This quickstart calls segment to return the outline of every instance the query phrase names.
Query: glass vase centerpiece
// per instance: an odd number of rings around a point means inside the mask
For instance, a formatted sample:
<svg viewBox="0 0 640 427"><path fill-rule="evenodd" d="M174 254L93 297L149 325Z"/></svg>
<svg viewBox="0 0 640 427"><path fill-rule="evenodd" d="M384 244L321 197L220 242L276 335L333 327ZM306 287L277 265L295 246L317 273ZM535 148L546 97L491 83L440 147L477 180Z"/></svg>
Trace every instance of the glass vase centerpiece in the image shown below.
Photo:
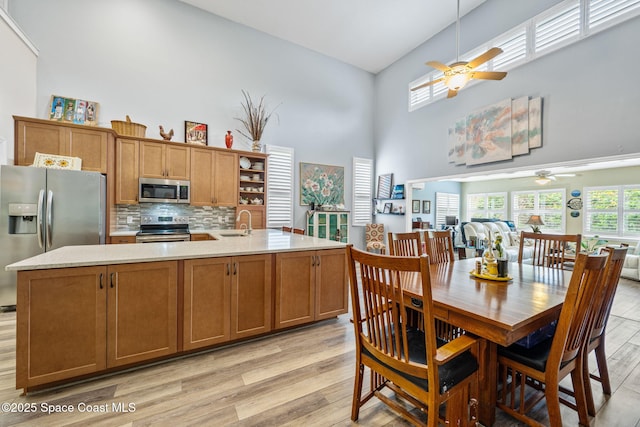
<svg viewBox="0 0 640 427"><path fill-rule="evenodd" d="M262 146L261 139L265 128L275 110L268 111L264 100L264 96L261 97L259 102L255 103L251 97L246 91L242 90L242 94L244 99L241 104L244 116L235 118L242 123L244 129L235 129L243 136L252 141L252 151L257 152L262 152Z"/></svg>

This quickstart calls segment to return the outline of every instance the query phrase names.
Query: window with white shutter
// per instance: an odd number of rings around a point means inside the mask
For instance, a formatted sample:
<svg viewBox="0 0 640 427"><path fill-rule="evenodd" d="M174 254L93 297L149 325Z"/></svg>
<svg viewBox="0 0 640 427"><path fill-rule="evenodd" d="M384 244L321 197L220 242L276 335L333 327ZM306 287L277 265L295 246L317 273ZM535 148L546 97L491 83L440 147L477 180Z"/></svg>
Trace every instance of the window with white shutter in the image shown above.
<svg viewBox="0 0 640 427"><path fill-rule="evenodd" d="M640 15L640 0L567 0L553 6L544 12L464 54L460 54L460 61L469 61L493 47L500 47L504 52L476 69L480 71L508 71L556 50L574 43L598 32ZM442 71L433 70L409 83L408 110L413 111L444 98L448 89L442 84L436 84L414 91L410 89L443 76ZM483 80L471 80L467 86L478 84ZM447 64L454 63L456 59L451 59Z"/></svg>
<svg viewBox="0 0 640 427"><path fill-rule="evenodd" d="M460 217L460 195L455 193L446 193L436 192L435 211L436 228L446 225L446 216L455 216L458 220Z"/></svg>
<svg viewBox="0 0 640 427"><path fill-rule="evenodd" d="M565 233L566 192L565 189L548 189L544 190L536 190L512 192L512 212L515 224L517 229L526 230L531 227L526 223L531 215L540 215L544 223L540 228L543 232L560 233Z"/></svg>
<svg viewBox="0 0 640 427"><path fill-rule="evenodd" d="M503 220L507 219L507 192L502 192L498 193L487 193L467 194L467 221L471 221L472 218L493 218Z"/></svg>
<svg viewBox="0 0 640 427"><path fill-rule="evenodd" d="M270 145L266 145L266 153L269 154L268 161L268 168L266 189L267 193L266 214L266 223L268 228L279 228L283 226L292 226L293 222L293 180L294 152L293 148Z"/></svg>
<svg viewBox="0 0 640 427"><path fill-rule="evenodd" d="M352 226L364 226L368 223L372 223L372 193L373 171L373 163L372 159L353 157L353 199L352 222Z"/></svg>
<svg viewBox="0 0 640 427"><path fill-rule="evenodd" d="M636 238L640 236L640 185L585 187L584 192L585 204L584 202L583 231L586 235L597 235L609 237L631 237Z"/></svg>

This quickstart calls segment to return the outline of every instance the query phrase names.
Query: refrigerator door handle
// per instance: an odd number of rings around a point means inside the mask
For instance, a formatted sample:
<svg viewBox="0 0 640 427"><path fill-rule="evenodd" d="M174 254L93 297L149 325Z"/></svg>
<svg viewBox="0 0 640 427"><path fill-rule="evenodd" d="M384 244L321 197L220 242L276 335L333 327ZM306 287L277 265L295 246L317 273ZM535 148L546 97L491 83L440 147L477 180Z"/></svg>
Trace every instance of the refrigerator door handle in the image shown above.
<svg viewBox="0 0 640 427"><path fill-rule="evenodd" d="M43 232L43 228L44 224L43 225L44 212L43 207L44 209L44 191L42 188L39 192L37 208L37 222L36 227L38 242L40 248L44 248Z"/></svg>
<svg viewBox="0 0 640 427"><path fill-rule="evenodd" d="M46 224L47 228L46 236L47 244L47 250L50 250L52 246L52 214L53 192L50 190L48 191L47 200Z"/></svg>

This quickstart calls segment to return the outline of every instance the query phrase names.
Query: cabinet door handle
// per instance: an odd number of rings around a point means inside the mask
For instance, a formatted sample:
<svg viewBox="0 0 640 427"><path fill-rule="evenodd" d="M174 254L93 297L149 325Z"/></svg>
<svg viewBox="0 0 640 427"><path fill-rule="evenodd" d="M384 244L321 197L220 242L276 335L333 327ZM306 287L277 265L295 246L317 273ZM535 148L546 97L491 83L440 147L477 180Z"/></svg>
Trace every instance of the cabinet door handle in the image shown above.
<svg viewBox="0 0 640 427"><path fill-rule="evenodd" d="M227 263L226 266L227 267L226 270L226 275L229 276L230 274L230 263Z"/></svg>
<svg viewBox="0 0 640 427"><path fill-rule="evenodd" d="M320 266L320 257L318 256L316 256L316 266Z"/></svg>
<svg viewBox="0 0 640 427"><path fill-rule="evenodd" d="M316 257L314 256L312 256L312 266L315 266L316 264L315 265Z"/></svg>
<svg viewBox="0 0 640 427"><path fill-rule="evenodd" d="M233 264L234 266L233 275L237 275L237 264L235 261Z"/></svg>
<svg viewBox="0 0 640 427"><path fill-rule="evenodd" d="M115 273L111 273L110 276L110 287L113 288L114 288L114 279Z"/></svg>
<svg viewBox="0 0 640 427"><path fill-rule="evenodd" d="M99 288L102 289L103 289L103 273L100 273L99 280Z"/></svg>

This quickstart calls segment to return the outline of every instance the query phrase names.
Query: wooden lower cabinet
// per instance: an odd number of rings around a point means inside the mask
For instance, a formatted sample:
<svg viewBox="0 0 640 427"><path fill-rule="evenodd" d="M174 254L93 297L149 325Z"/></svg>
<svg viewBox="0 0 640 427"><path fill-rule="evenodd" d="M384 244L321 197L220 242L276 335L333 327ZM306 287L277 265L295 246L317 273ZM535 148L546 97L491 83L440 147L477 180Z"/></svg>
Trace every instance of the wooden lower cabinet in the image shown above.
<svg viewBox="0 0 640 427"><path fill-rule="evenodd" d="M26 388L100 371L106 369L106 285L107 269L103 267L80 267L62 269L25 271L18 272L17 308L16 371L16 388Z"/></svg>
<svg viewBox="0 0 640 427"><path fill-rule="evenodd" d="M107 351L107 366L112 367L134 363L176 353L177 349L177 261L138 263L109 266L107 333L108 340Z"/></svg>
<svg viewBox="0 0 640 427"><path fill-rule="evenodd" d="M315 320L322 320L344 314L348 312L348 300L347 271L346 254L344 249L327 250L316 251L317 260L316 263L316 273L315 278L316 282L315 309Z"/></svg>
<svg viewBox="0 0 640 427"><path fill-rule="evenodd" d="M271 255L258 255L188 260L184 261L184 295L183 350L190 350L265 333L271 331Z"/></svg>
<svg viewBox="0 0 640 427"><path fill-rule="evenodd" d="M110 243L113 244L125 244L136 243L136 236L113 236L111 237L110 238Z"/></svg>
<svg viewBox="0 0 640 427"><path fill-rule="evenodd" d="M97 372L113 367L134 363L172 354L177 351L177 261L168 261L104 266L25 271L18 272L17 311L16 386L24 389Z"/></svg>
<svg viewBox="0 0 640 427"><path fill-rule="evenodd" d="M345 253L344 249L282 253L276 254L275 311L275 328L284 328L337 316L346 313L348 309L348 302Z"/></svg>

